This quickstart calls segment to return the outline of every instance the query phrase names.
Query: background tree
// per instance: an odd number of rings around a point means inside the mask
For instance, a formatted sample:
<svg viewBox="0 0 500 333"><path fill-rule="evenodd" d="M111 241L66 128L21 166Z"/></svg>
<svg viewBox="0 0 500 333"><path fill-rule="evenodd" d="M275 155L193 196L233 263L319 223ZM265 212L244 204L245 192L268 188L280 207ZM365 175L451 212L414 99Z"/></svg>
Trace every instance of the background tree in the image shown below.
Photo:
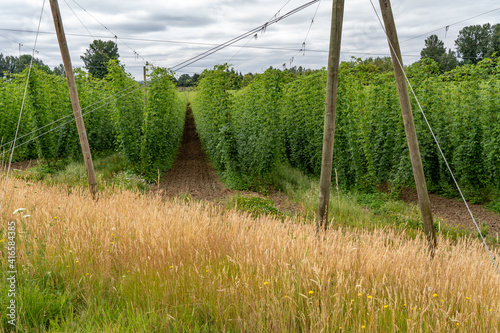
<svg viewBox="0 0 500 333"><path fill-rule="evenodd" d="M496 55L500 55L500 24L495 24L497 25L492 26L491 32L490 43L490 47L489 56L493 55L495 53L499 53Z"/></svg>
<svg viewBox="0 0 500 333"><path fill-rule="evenodd" d="M242 80L241 85L242 88L248 86L253 80L257 76L251 73L246 73L248 74L245 74Z"/></svg>
<svg viewBox="0 0 500 333"><path fill-rule="evenodd" d="M196 73L195 72L191 78L191 85L193 86L197 85L197 83L199 79L200 75Z"/></svg>
<svg viewBox="0 0 500 333"><path fill-rule="evenodd" d="M28 54L21 55L21 57L9 56L4 57L3 54L0 54L0 77L6 76L10 78L10 74L20 73L29 66L31 62L32 56ZM43 61L37 58L33 58L33 64L38 66L38 68L49 74L53 73L48 66L43 63Z"/></svg>
<svg viewBox="0 0 500 333"><path fill-rule="evenodd" d="M191 82L191 76L188 74L183 74L178 78L177 83L177 85L180 87L188 87L192 85Z"/></svg>
<svg viewBox="0 0 500 333"><path fill-rule="evenodd" d="M54 67L53 72L54 74L65 77L66 76L65 74L65 70L63 64L59 64L58 66Z"/></svg>
<svg viewBox="0 0 500 333"><path fill-rule="evenodd" d="M462 64L474 64L491 55L491 50L490 46L492 26L488 23L482 26L478 25L468 26L460 30L458 37L455 42L458 56L462 59Z"/></svg>
<svg viewBox="0 0 500 333"><path fill-rule="evenodd" d="M1 52L0 54L0 77L2 77L4 76L4 72L7 71L6 64L6 60L3 54Z"/></svg>
<svg viewBox="0 0 500 333"><path fill-rule="evenodd" d="M17 62L16 67L14 73L19 73L29 66L32 60L32 56L28 54L23 54L25 55L21 55ZM49 67L43 63L43 61L37 58L33 58L33 63L34 65L38 65L39 69L40 69L49 74L53 73Z"/></svg>
<svg viewBox="0 0 500 333"><path fill-rule="evenodd" d="M370 57L364 60L363 59L363 64L368 66L372 66L375 68L374 72L380 72L384 73L386 72L393 71L392 59L389 55L385 57L378 57L374 58Z"/></svg>
<svg viewBox="0 0 500 333"><path fill-rule="evenodd" d="M112 41L94 40L81 58L84 61L85 67L92 76L101 79L105 77L108 73L108 62L111 60L115 60L119 63L118 58L119 60L118 46Z"/></svg>
<svg viewBox="0 0 500 333"><path fill-rule="evenodd" d="M458 62L455 55L455 52L449 50L446 53L446 49L444 46L444 42L439 39L437 35L430 35L425 41L425 46L421 52L421 59L429 58L434 60L439 66L441 72L445 72L451 70L457 66Z"/></svg>

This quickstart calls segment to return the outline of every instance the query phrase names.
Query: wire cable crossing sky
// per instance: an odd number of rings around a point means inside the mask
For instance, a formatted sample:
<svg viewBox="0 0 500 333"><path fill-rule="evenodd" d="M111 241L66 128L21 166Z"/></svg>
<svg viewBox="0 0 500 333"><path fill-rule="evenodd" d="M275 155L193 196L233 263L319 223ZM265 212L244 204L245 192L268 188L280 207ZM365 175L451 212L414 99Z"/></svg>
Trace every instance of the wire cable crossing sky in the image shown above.
<svg viewBox="0 0 500 333"><path fill-rule="evenodd" d="M81 57L94 39L112 40L118 43L121 62L131 74L140 79L142 75L142 67L146 61L155 65L170 68L180 64L249 31L253 28L311 2L302 0L292 0L273 2L260 0L238 1L216 1L186 0L181 2L129 1L64 0L60 5L74 67L84 67ZM258 33L257 40L251 35L197 61L182 69L178 69L178 73L199 73L205 69L230 61L240 73L261 72L270 66L277 67L286 62L288 66L293 66L316 69L326 66L331 13L331 0L322 0L321 5L310 6L279 22L266 27L264 34ZM426 38L434 33L443 41L447 49L455 50L455 41L460 30L469 25L500 23L499 6L497 1L489 0L474 2L461 0L453 1L424 1L393 0L392 4L405 64L409 64L419 59ZM341 60L348 61L353 57L378 57L389 56L384 35L376 28L378 23L369 2L365 0L353 0L345 2ZM40 0L20 0L2 5L3 18L0 24L0 51L5 56L31 53L29 46L36 29ZM52 69L62 63L50 13L46 8L41 24L36 56ZM305 56L294 56L299 53L307 34Z"/></svg>

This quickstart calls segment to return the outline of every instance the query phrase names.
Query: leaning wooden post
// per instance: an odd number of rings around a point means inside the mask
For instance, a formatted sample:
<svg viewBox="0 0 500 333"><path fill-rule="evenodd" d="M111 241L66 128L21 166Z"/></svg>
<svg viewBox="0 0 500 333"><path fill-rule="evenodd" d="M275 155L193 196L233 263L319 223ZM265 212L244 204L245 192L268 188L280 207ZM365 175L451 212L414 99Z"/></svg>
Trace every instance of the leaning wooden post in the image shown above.
<svg viewBox="0 0 500 333"><path fill-rule="evenodd" d="M404 74L402 58L393 15L391 7L390 0L379 0L384 21L396 79L402 113L406 134L411 160L414 176L420 209L423 220L424 231L426 236L431 254L433 257L437 242L426 184L416 132L411 107L405 74Z"/></svg>
<svg viewBox="0 0 500 333"><path fill-rule="evenodd" d="M325 106L324 130L320 186L319 202L317 220L317 232L322 227L327 229L328 210L331 184L334 138L336 110L336 103L340 54L341 39L344 7L344 0L334 0L333 3L328 62L327 85Z"/></svg>
<svg viewBox="0 0 500 333"><path fill-rule="evenodd" d="M53 17L56 32L60 48L68 84L72 106L78 132L83 155L87 174L90 191L94 200L98 200L98 189L93 166L92 158L89 146L85 127L82 116L79 100L70 57L59 8L57 0L50 0L51 9Z"/></svg>

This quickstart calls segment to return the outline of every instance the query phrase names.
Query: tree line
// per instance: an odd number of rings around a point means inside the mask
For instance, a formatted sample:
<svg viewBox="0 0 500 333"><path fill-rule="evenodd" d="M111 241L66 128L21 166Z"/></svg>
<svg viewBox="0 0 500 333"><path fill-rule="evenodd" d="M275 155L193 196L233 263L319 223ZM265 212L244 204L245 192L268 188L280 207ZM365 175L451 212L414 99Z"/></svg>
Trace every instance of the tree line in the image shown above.
<svg viewBox="0 0 500 333"><path fill-rule="evenodd" d="M7 77L5 78L10 78L12 74L16 74L20 73L30 64L33 57L28 54L21 55L20 57L12 56L5 56L0 52L0 78ZM62 64L56 67L51 70L49 66L45 65L41 59L35 58L33 60L33 64L38 65L38 68L44 71L49 74L54 74L64 76L64 68Z"/></svg>
<svg viewBox="0 0 500 333"><path fill-rule="evenodd" d="M456 53L450 49L446 50L444 46L444 42L439 39L437 35L431 35L425 41L425 45L420 54L422 59L427 58L431 58L439 64L440 72L445 72L453 69L458 66L478 63L482 60L493 56L500 51L500 24L491 25L489 22L483 25L474 25L468 26L459 31L459 35L455 41Z"/></svg>
<svg viewBox="0 0 500 333"><path fill-rule="evenodd" d="M455 51L444 48L444 42L435 34L425 39L425 46L420 52L421 59L433 59L439 66L440 72L446 72L463 65L476 64L485 58L489 58L500 52L500 24L493 24L488 23L481 25L473 25L465 27L460 31L455 42ZM118 48L115 42L111 41L94 40L84 54L80 57L84 63L84 67L92 77L102 79L108 74L108 64L111 59L119 63L119 55ZM21 73L31 61L32 56L27 54L17 57L0 55L0 76L9 78L11 74ZM227 76L231 89L240 89L249 85L259 75L251 73L244 74L236 72L233 68L226 68ZM390 57L381 58L368 58L363 61L368 66L367 70L378 72L392 71L392 63ZM177 87L196 87L201 78L201 74L195 73L193 75L183 74L176 78L172 78ZM45 72L64 76L64 68L62 64L51 69L39 59L35 58L32 62ZM284 70L297 76L314 72L299 66Z"/></svg>

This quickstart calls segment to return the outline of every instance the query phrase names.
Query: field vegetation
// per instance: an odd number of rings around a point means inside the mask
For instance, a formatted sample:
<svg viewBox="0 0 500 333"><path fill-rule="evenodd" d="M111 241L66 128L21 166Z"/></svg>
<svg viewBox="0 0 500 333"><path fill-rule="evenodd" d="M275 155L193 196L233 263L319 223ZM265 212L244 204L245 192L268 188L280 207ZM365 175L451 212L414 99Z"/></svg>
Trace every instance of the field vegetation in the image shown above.
<svg viewBox="0 0 500 333"><path fill-rule="evenodd" d="M101 200L92 202L86 190L86 176L64 79L35 68L29 81L27 101L14 161L39 160L34 168L12 172L0 217L3 222L15 221L17 228L17 304L19 332L266 332L361 332L409 332L500 331L500 289L497 272L476 234L445 226L439 218L435 220L439 245L434 259L429 258L417 208L397 201L398 190L414 184L393 76L359 60L341 64L332 188L328 231L317 235L313 222L316 211L320 167L326 75L325 70L293 72L270 69L235 91L235 71L223 64L201 74L196 90L177 92L171 72L158 67L151 70L145 108L143 90L118 63L110 61L106 78L98 79L77 70L77 83L94 160ZM448 159L469 200L500 210L500 96L500 58L460 67L442 74L434 61L426 60L408 67L408 75ZM148 190L174 162L181 137L188 100L192 106L196 126L205 150L226 185L232 189L253 190L260 194L237 194L211 203L192 201L189 196L171 199ZM452 198L458 194L413 100L417 128L429 190ZM26 71L0 82L0 137L3 151L9 150L19 112ZM288 212L266 196L275 191L285 194L300 209ZM2 250L0 295L7 295L7 253ZM8 299L0 296L0 332L10 332L4 314ZM7 242L6 229L2 223L0 246ZM377 191L382 186L389 186L389 194ZM9 154L1 154L0 164L5 163ZM58 121L66 115L67 125Z"/></svg>
<svg viewBox="0 0 500 333"><path fill-rule="evenodd" d="M227 66L217 66L214 70L203 72L193 104L193 110L198 130L207 152L227 183L236 188L252 187L256 181L286 163L312 175L319 175L320 170L326 79L326 71L322 70L294 75L289 72L270 69L258 77L247 87L235 93L230 93L227 81ZM436 63L428 58L408 67L407 72L424 111L468 200L477 203L491 203L491 207L498 206L500 187L499 159L500 137L499 58L484 60L476 65L464 65L441 75ZM395 189L414 184L395 82L392 72L379 72L377 68L360 60L341 64L340 70L333 168L337 172L340 188L373 191L384 183ZM428 187L432 192L451 197L459 195L456 188L415 100L411 99Z"/></svg>
<svg viewBox="0 0 500 333"><path fill-rule="evenodd" d="M420 233L414 239L390 228L375 228L368 230L337 228L317 236L313 225L263 216L254 218L247 214L199 202L181 202L125 190L120 193L102 193L98 203L91 202L88 194L81 191L68 192L56 187L16 180L10 182L2 220L16 221L18 229L18 286L19 332L49 331L80 332L120 332L147 331L154 332L263 331L347 331L410 332L496 331L500 328L499 280L490 260L478 240L462 238L454 242L440 236L438 252L432 261L428 255L424 238ZM2 282L6 271L6 260L2 257ZM6 298L0 298L1 309L6 308ZM1 317L3 330L7 329L5 315ZM0 293L5 294L6 283L2 283ZM19 208L27 209L13 214Z"/></svg>
<svg viewBox="0 0 500 333"><path fill-rule="evenodd" d="M144 90L116 61L109 61L107 78L98 80L82 70L76 70L76 79L82 111L85 116L86 130L91 151L95 156L107 156L119 153L125 158L127 171L132 174L140 175L149 181L157 179L158 172L163 172L170 168L175 158L181 137L187 100L177 93L173 81L173 74L162 68L152 68L150 74L150 84L148 88L148 105L144 106ZM70 99L65 79L57 75L49 74L35 66L30 75L26 101L19 132L20 136L14 156L13 162L39 158L49 168L72 161L80 161L82 157L77 130L74 124ZM4 164L7 160L14 136L22 102L23 91L28 70L11 78L0 82L0 140L0 159Z"/></svg>

